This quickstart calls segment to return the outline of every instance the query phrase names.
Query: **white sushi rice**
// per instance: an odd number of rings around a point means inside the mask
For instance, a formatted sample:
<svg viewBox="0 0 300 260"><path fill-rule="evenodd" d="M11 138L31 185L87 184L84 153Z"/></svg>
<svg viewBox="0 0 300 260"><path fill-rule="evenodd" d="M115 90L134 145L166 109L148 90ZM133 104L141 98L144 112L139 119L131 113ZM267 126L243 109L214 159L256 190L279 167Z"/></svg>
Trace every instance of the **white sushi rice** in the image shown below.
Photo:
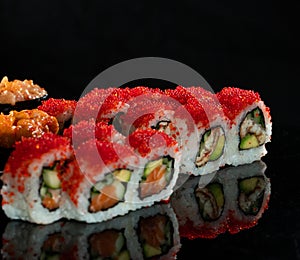
<svg viewBox="0 0 300 260"><path fill-rule="evenodd" d="M258 102L253 104L244 109L242 113L237 116L234 121L228 132L228 139L227 143L228 143L226 154L226 163L229 165L233 165L235 166L250 163L260 159L267 154L266 144L271 141L272 129L272 124L271 119L268 115L267 110L266 112L266 107L263 101ZM266 139L265 143L257 147L245 150L239 150L240 138L240 126L242 122L249 111L250 112L257 107L259 107L264 115L265 124L266 130Z"/></svg>
<svg viewBox="0 0 300 260"><path fill-rule="evenodd" d="M27 172L31 177L23 178L24 192L21 192L17 189L18 183L17 179L13 178L11 173L4 173L2 177L3 185L1 190L1 194L4 201L10 201L10 203L5 203L2 207L7 216L12 219L20 219L39 224L49 224L65 216L64 207L65 198L62 192L62 197L59 204L60 204L58 209L50 211L42 205L42 202L40 194L41 180L41 176L43 167L51 166L56 161L65 160L71 157L73 153L69 147L65 147L62 149L53 149L43 154L39 159L35 159L27 166ZM15 174L16 178L23 174L21 173ZM19 168L20 172L23 169Z"/></svg>

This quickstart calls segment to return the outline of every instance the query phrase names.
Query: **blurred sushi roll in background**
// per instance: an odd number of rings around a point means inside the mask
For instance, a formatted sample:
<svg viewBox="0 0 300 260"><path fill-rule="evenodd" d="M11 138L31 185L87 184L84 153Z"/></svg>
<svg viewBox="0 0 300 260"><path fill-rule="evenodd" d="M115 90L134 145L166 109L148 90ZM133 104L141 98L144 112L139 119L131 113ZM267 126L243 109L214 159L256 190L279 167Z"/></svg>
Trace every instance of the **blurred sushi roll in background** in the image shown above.
<svg viewBox="0 0 300 260"><path fill-rule="evenodd" d="M7 216L12 219L22 219L30 222L46 224L56 221L64 216L64 206L65 198L62 189L62 181L61 177L65 172L68 166L69 161L73 160L73 150L67 138L50 133L37 138L31 137L22 139L22 141L16 143L15 149L11 154L5 166L1 179L3 183L1 190L2 200L2 208Z"/></svg>
<svg viewBox="0 0 300 260"><path fill-rule="evenodd" d="M101 141L111 142L116 143L125 143L125 137L115 129L114 125L110 124L106 122L96 122L92 119L89 120L83 120L74 125L70 125L68 128L64 129L63 136L68 137L71 141L74 148L76 148L83 143L89 140L93 140L95 139Z"/></svg>
<svg viewBox="0 0 300 260"><path fill-rule="evenodd" d="M178 218L180 235L189 239L202 238L214 238L221 234L228 232L234 234L244 229L248 229L256 225L263 214L268 207L271 191L270 179L264 174L266 166L262 161L257 161L252 163L235 167L231 166L211 174L208 183L200 181L203 176L190 178L186 183L171 196L171 204Z"/></svg>
<svg viewBox="0 0 300 260"><path fill-rule="evenodd" d="M230 127L228 131L228 149L227 164L236 165L250 163L263 157L267 152L265 145L271 141L272 127L270 112L270 110L261 99L259 93L249 90L231 87L226 87L216 94L216 95L220 103L225 114L230 121Z"/></svg>
<svg viewBox="0 0 300 260"><path fill-rule="evenodd" d="M37 225L25 222L13 221L8 223L2 236L3 246L1 250L2 259L118 259L127 260L131 259L135 260L144 259L176 259L176 255L181 247L177 220L174 212L170 206L166 204L156 204L156 205L132 212L124 216L117 217L111 220L93 224L89 224L73 221L60 221L47 225Z"/></svg>
<svg viewBox="0 0 300 260"><path fill-rule="evenodd" d="M43 88L38 85L33 83L33 80L26 80L22 81L16 79L12 81L8 81L8 77L4 76L0 83L0 113L7 114L12 110L19 111L26 109L33 109L40 105L43 100L47 99L48 95L47 91Z"/></svg>
<svg viewBox="0 0 300 260"><path fill-rule="evenodd" d="M55 117L57 120L59 124L59 132L63 134L63 130L71 125L73 117L77 102L76 100L71 100L61 99L50 98L48 99L40 102L42 103L37 107L40 110L45 112L51 116Z"/></svg>

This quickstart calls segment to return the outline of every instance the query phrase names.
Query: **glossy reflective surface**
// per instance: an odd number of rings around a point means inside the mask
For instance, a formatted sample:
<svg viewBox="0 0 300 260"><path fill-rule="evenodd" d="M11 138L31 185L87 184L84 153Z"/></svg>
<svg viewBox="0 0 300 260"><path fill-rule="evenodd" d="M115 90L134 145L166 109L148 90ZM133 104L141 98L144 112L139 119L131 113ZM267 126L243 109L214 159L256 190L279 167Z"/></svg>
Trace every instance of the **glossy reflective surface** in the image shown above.
<svg viewBox="0 0 300 260"><path fill-rule="evenodd" d="M10 221L1 210L2 258L11 260L19 255L30 257L34 255L47 256L51 255L72 256L76 259L104 254L118 254L122 256L140 259L149 251L145 246L147 237L153 237L153 234L163 234L159 244L154 243L159 250L149 250L153 256L164 256L168 259L187 259L190 252L199 252L203 255L215 258L227 255L238 257L266 259L297 259L299 255L299 216L300 207L298 183L292 178L297 173L287 171L285 162L291 162L297 158L296 143L287 143L294 139L287 130L275 128L272 143L268 144L269 153L260 161L251 164L234 167L226 167L215 173L202 177L190 177L177 189L168 202L133 212L125 216L102 223L90 225L76 222L62 221L45 226L41 226L19 221ZM265 184L256 197L258 201L250 211L243 211L239 200L241 196L241 181L259 177L264 180ZM221 184L221 193L212 192L219 204L221 214L214 218L203 215L203 205L199 204L195 191L207 190L213 182ZM290 149L285 153L273 148L279 147L283 149L288 146ZM206 203L206 210L210 211L212 203ZM112 249L108 252L102 250L107 247ZM146 225L152 226L154 233ZM145 220L142 228L141 219ZM282 162L275 164L277 160Z"/></svg>

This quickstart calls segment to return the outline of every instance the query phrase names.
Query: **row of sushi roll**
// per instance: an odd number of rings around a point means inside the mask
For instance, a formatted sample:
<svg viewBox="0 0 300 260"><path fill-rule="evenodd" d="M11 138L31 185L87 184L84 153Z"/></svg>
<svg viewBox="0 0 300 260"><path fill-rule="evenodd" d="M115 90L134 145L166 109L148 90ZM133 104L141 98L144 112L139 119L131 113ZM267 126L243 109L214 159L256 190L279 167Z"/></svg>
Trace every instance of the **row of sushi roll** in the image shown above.
<svg viewBox="0 0 300 260"><path fill-rule="evenodd" d="M238 166L237 167L231 166L205 176L194 176L184 183L181 188L175 191L171 197L170 203L176 214L179 225L180 236L190 239L202 238L207 239L214 238L226 232L231 234L235 234L243 230L256 226L259 220L268 208L271 192L271 184L270 179L265 175L266 164L260 160L252 163Z"/></svg>
<svg viewBox="0 0 300 260"><path fill-rule="evenodd" d="M8 115L1 114L2 118L0 124L6 121L13 121L11 125L4 127L0 137L7 141L12 149L2 174L2 208L9 218L26 220L31 222L47 224L63 218L74 219L91 223L104 221L162 200L167 200L177 187L178 175L206 175L219 169L227 164L236 165L247 163L260 159L266 152L265 144L271 140L271 118L269 108L265 106L257 92L228 87L216 94L199 87L186 87L179 86L174 89L157 89L140 86L131 88L110 88L104 89L96 88L87 93L77 101L51 98L44 100L33 110L10 111ZM26 127L15 123L14 113L29 114L33 112L45 114L46 122L50 121L55 127L42 127L46 123L36 123L35 119L27 118ZM7 137L7 132L12 129L14 134L18 128L23 133L23 127L28 130L16 138Z"/></svg>
<svg viewBox="0 0 300 260"><path fill-rule="evenodd" d="M47 225L36 225L31 223L16 221L12 221L8 223L2 237L3 245L1 252L3 259L118 259L122 260L137 259L176 259L176 256L181 246L177 219L172 208L167 204L160 203L154 206L141 209L130 213L125 216L118 217L101 223L89 224L71 221L60 221Z"/></svg>
<svg viewBox="0 0 300 260"><path fill-rule="evenodd" d="M74 259L175 259L181 247L181 238L194 239L212 239L225 233L234 234L246 229L253 228L258 222L267 209L271 192L271 181L265 176L266 165L261 160L250 164L234 167L232 166L204 176L193 176L179 189L172 194L169 203L158 203L150 207L145 207L123 216L119 216L113 219L99 223L90 224L74 221L67 221L63 220L47 225L40 225L19 221L12 221L7 224L2 237L3 245L1 249L2 259L61 259L65 258Z"/></svg>

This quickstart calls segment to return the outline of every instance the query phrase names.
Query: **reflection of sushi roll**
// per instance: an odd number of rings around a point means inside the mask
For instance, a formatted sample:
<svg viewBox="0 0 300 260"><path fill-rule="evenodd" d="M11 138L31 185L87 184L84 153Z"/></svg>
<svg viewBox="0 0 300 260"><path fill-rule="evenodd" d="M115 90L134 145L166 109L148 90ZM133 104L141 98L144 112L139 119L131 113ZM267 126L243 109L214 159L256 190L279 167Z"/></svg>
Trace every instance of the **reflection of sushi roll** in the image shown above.
<svg viewBox="0 0 300 260"><path fill-rule="evenodd" d="M48 100L42 101L42 104L38 106L38 109L43 111L50 115L55 117L57 120L59 124L59 128L61 133L64 131L62 130L66 128L71 124L76 105L77 102L75 100L71 100L59 99L49 98Z"/></svg>
<svg viewBox="0 0 300 260"><path fill-rule="evenodd" d="M213 238L227 231L231 233L236 233L246 228L256 225L268 205L270 193L270 183L264 174L266 166L263 162L259 161L248 165L244 165L236 167L229 167L216 172L210 179L208 175L199 177L194 177L189 180L178 190L171 196L171 204L178 217L180 234L191 239L198 238ZM209 182L201 180L205 176Z"/></svg>
<svg viewBox="0 0 300 260"><path fill-rule="evenodd" d="M131 248L130 246L132 259L176 259L176 255L180 248L180 239L178 229L178 224L176 216L169 204L157 204L148 208L144 208L135 212L130 213L131 223L130 232L132 239Z"/></svg>
<svg viewBox="0 0 300 260"><path fill-rule="evenodd" d="M230 145L228 148L227 164L237 165L241 164L250 163L256 160L258 160L267 153L265 146L266 143L271 141L272 123L269 109L261 99L259 93L249 90L243 90L238 88L226 87L216 94L222 106L225 114L230 121L229 139L228 142Z"/></svg>
<svg viewBox="0 0 300 260"><path fill-rule="evenodd" d="M96 140L89 140L75 149L76 160L70 166L71 171L65 174L63 178L63 186L73 204L69 211L75 219L88 222L100 222L114 217L120 215L124 215L137 206L132 203L132 197L140 176L139 164L139 160L130 148L121 144L107 142L103 142Z"/></svg>
<svg viewBox="0 0 300 260"><path fill-rule="evenodd" d="M228 182L229 189L228 196L232 202L230 208L228 215L228 231L231 233L236 233L241 230L250 228L256 225L259 218L261 218L268 206L271 190L271 183L264 173L266 169L266 165L261 161L258 161L251 164L242 165L238 167L231 167L224 170L223 175L224 181Z"/></svg>
<svg viewBox="0 0 300 260"><path fill-rule="evenodd" d="M72 159L73 153L72 149L67 138L62 137L52 134L45 134L41 137L37 138L25 138L20 142L16 143L15 149L10 156L4 169L2 177L3 185L1 190L2 198L2 207L5 213L9 218L26 220L31 222L47 224L57 220L64 216L63 212L64 198L61 183L61 176L65 171L67 167L68 161Z"/></svg>
<svg viewBox="0 0 300 260"><path fill-rule="evenodd" d="M8 114L12 110L19 111L27 109L32 109L37 108L37 106L41 104L41 101L46 99L48 95L47 91L43 88L36 84L34 84L32 80L26 80L22 81L18 80L9 81L7 77L3 77L0 83L0 113Z"/></svg>
<svg viewBox="0 0 300 260"><path fill-rule="evenodd" d="M140 166L143 172L141 177L138 181L139 185L135 200L137 203L141 203L157 201L168 198L172 193L178 177L181 154L178 148L177 142L173 138L162 132L151 129L144 130L138 129L128 136L127 142L140 156L141 161Z"/></svg>
<svg viewBox="0 0 300 260"><path fill-rule="evenodd" d="M61 230L63 224L62 222L58 222L47 225L37 225L29 223L16 221L10 221L7 225L3 234L2 238L3 244L1 252L2 254L2 259L60 259L58 258L54 258L59 256L62 252L65 247L64 239Z"/></svg>

